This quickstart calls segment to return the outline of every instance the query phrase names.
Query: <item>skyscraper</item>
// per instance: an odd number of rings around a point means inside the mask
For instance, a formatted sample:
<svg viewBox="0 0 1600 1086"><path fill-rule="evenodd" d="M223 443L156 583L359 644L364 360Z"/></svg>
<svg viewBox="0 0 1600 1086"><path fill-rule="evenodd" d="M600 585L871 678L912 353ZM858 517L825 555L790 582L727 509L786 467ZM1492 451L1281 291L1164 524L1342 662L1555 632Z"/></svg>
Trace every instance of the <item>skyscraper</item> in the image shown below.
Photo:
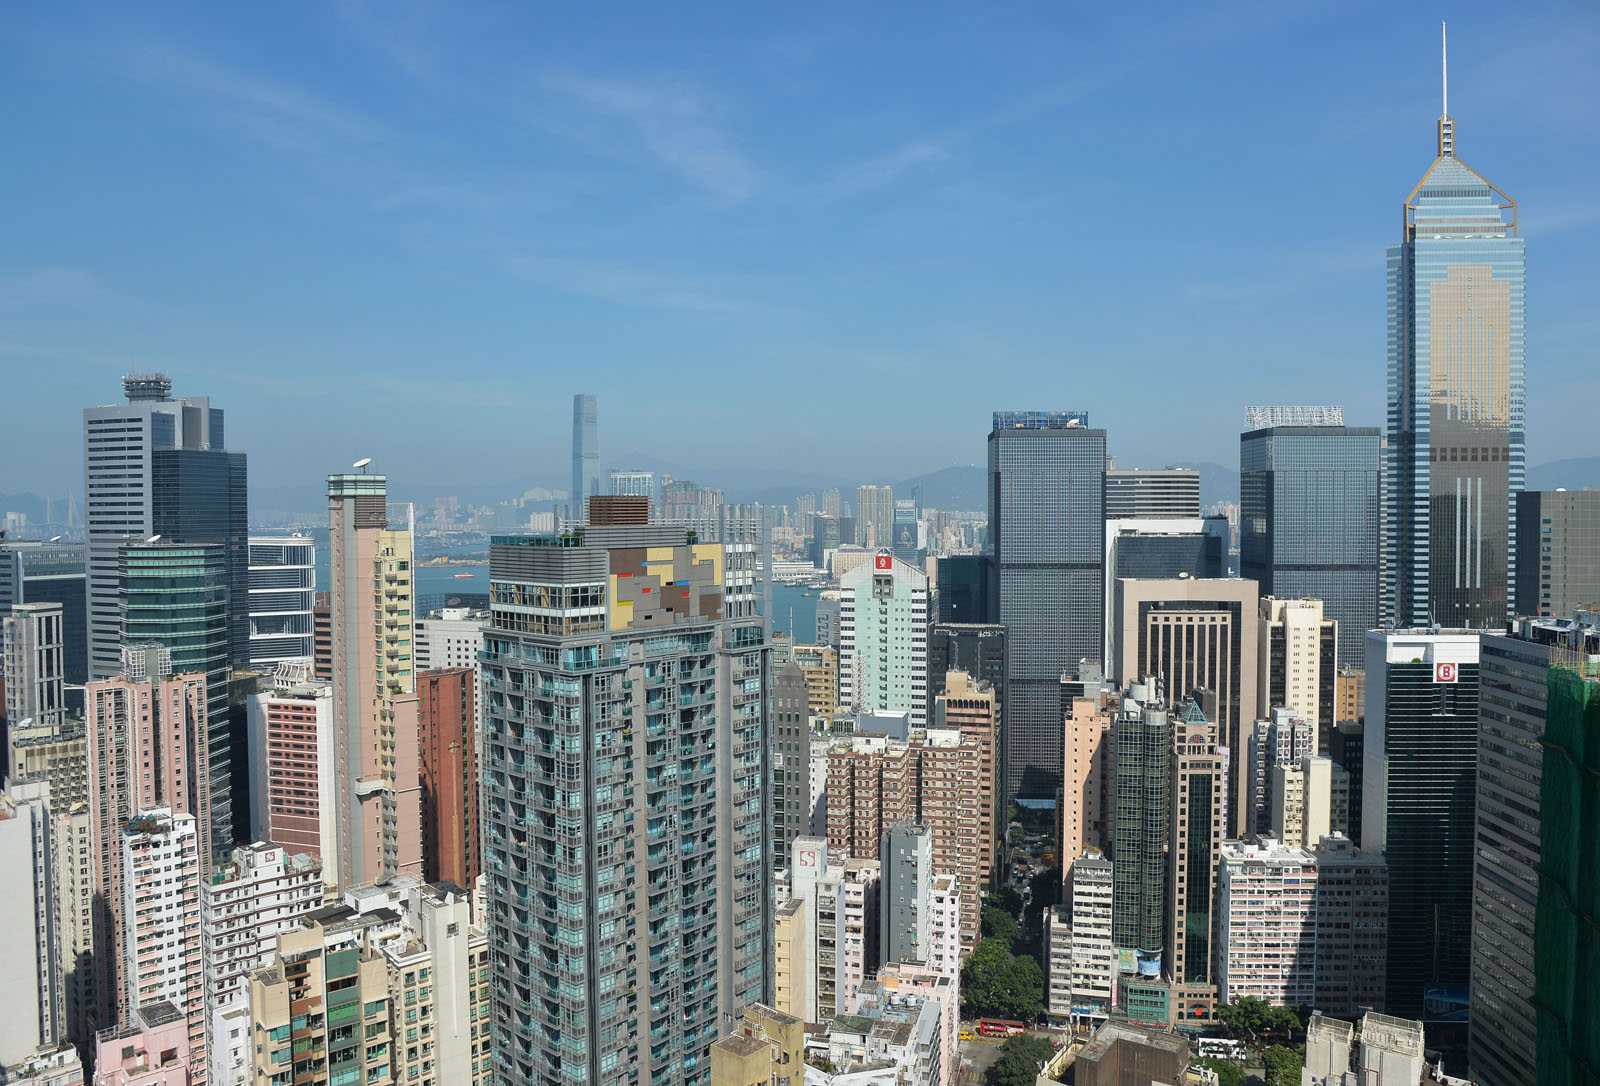
<svg viewBox="0 0 1600 1086"><path fill-rule="evenodd" d="M586 501L591 496L604 493L601 482L597 432L597 410L596 397L591 394L576 394L573 399L571 513L572 518L579 523L584 522Z"/></svg>
<svg viewBox="0 0 1600 1086"><path fill-rule="evenodd" d="M1228 947L1212 945L1217 932L1214 892L1227 815L1227 799L1223 785L1228 766L1219 748L1219 732L1197 701L1190 699L1182 711L1173 715L1169 789L1165 804L1168 816L1170 841L1166 878L1167 929L1164 942L1164 969L1173 986L1173 1003L1178 1016L1190 1020L1211 1018L1218 992L1212 964L1228 956Z"/></svg>
<svg viewBox="0 0 1600 1086"><path fill-rule="evenodd" d="M918 568L922 568L918 510L916 501L897 499L893 503L892 547L895 557Z"/></svg>
<svg viewBox="0 0 1600 1086"><path fill-rule="evenodd" d="M347 474L329 476L331 601L333 653L336 824L338 828L338 885L345 890L400 872L420 873L422 860L419 746L419 710L412 657L413 559L411 527L389 528L385 475Z"/></svg>
<svg viewBox="0 0 1600 1086"><path fill-rule="evenodd" d="M1376 427L1345 427L1340 407L1249 407L1240 446L1240 573L1258 582L1263 596L1320 599L1326 616L1339 623L1339 660L1362 666L1365 632L1379 625L1380 432Z"/></svg>
<svg viewBox="0 0 1600 1086"><path fill-rule="evenodd" d="M62 677L66 685L66 707L76 711L82 710L82 686L88 679L88 639L85 565L87 550L84 544L50 543L0 539L0 617L17 604L56 603L61 605L63 654ZM0 649L3 649L4 633L0 629Z"/></svg>
<svg viewBox="0 0 1600 1086"><path fill-rule="evenodd" d="M763 542L755 536L704 544L680 526L592 524L563 536L499 536L490 541L492 621L484 643L484 840L492 966L495 1081L518 1086L564 1082L681 1083L696 1081L725 1022L767 994L772 932L770 869L766 853L770 800L769 646L753 573Z"/></svg>
<svg viewBox="0 0 1600 1086"><path fill-rule="evenodd" d="M186 1020L190 1056L195 1060L187 1082L199 1086L206 1081L204 1072L206 1035L201 946L200 893L202 862L196 817L162 807L138 812L120 828L118 845L123 874L120 947L124 984L124 1020L152 1001L169 1001Z"/></svg>
<svg viewBox="0 0 1600 1086"><path fill-rule="evenodd" d="M482 869L477 738L477 677L472 667L452 667L418 672L420 771L423 848L423 878L430 883L444 881L469 889Z"/></svg>
<svg viewBox="0 0 1600 1086"><path fill-rule="evenodd" d="M249 554L247 615L248 619L249 663L253 668L271 671L279 662L314 658L314 606L316 591L316 543L308 536L253 537L248 540Z"/></svg>
<svg viewBox="0 0 1600 1086"><path fill-rule="evenodd" d="M1075 672L1080 658L1100 658L1103 612L1101 576L1104 553L1105 430L1089 429L1087 414L1079 412L995 412L988 440L989 528L994 560L992 570L997 621L1006 627L1009 648L1005 689L1004 805L1018 795L1052 797L1059 786L1063 736L1059 696L1060 675Z"/></svg>
<svg viewBox="0 0 1600 1086"><path fill-rule="evenodd" d="M1474 803L1480 704L1479 631L1425 629L1369 632L1367 641L1363 795L1363 850L1384 853L1390 870L1387 1006L1392 1013L1415 1016L1423 1010L1424 989L1434 985L1466 987L1469 975L1474 849Z"/></svg>
<svg viewBox="0 0 1600 1086"><path fill-rule="evenodd" d="M1484 635L1481 648L1482 688L1476 790L1475 861L1473 875L1469 1064L1474 1078L1498 1086L1534 1086L1536 1069L1529 1055L1536 1048L1535 967L1536 944L1535 917L1539 916L1543 766L1566 757L1560 749L1542 749L1549 714L1552 664L1581 674L1600 670L1600 623L1518 617L1504 634ZM1559 839L1580 846L1583 813L1567 809L1571 797L1563 794L1549 821Z"/></svg>
<svg viewBox="0 0 1600 1086"><path fill-rule="evenodd" d="M886 485L864 485L857 488L857 506L856 510L857 532L856 542L862 546L874 549L890 549L894 544L894 502L892 488Z"/></svg>
<svg viewBox="0 0 1600 1086"><path fill-rule="evenodd" d="M140 542L121 547L119 559L124 638L129 646L160 645L168 651L172 673L203 673L206 704L204 740L207 746L209 809L191 812L204 817L200 840L212 850L200 857L203 871L224 857L233 845L233 798L234 735L230 723L229 694L230 662L230 618L227 555L221 544L188 545ZM240 757L241 793L246 790L244 773L246 758Z"/></svg>
<svg viewBox="0 0 1600 1086"><path fill-rule="evenodd" d="M1197 469L1165 468L1161 469L1108 469L1106 477L1105 516L1110 519L1177 517L1182 518L1199 518L1199 473Z"/></svg>
<svg viewBox="0 0 1600 1086"><path fill-rule="evenodd" d="M1516 496L1516 534L1524 558L1515 571L1515 615L1568 617L1575 609L1600 609L1600 490L1588 488L1580 491L1523 491Z"/></svg>
<svg viewBox="0 0 1600 1086"><path fill-rule="evenodd" d="M1404 239L1388 248L1388 468L1385 490L1390 591L1387 609L1396 625L1484 629L1499 626L1508 615L1507 583L1517 557L1508 506L1524 483L1525 248L1518 231L1517 202L1458 159L1447 99L1437 125L1437 157L1404 203Z"/></svg>
<svg viewBox="0 0 1600 1086"><path fill-rule="evenodd" d="M0 611L0 628L4 633L4 700L0 704L5 716L4 748L0 750L0 780L9 780L16 775L17 758L12 749L24 721L31 721L34 726L57 727L63 722L65 712L63 678L63 618L60 604L51 603L37 605L19 604L8 614Z"/></svg>
<svg viewBox="0 0 1600 1086"><path fill-rule="evenodd" d="M1115 776L1113 830L1115 858L1114 876L1113 944L1119 951L1134 951L1149 974L1160 972L1164 939L1165 867L1170 828L1168 814L1172 726L1158 680L1127 685L1113 730Z"/></svg>

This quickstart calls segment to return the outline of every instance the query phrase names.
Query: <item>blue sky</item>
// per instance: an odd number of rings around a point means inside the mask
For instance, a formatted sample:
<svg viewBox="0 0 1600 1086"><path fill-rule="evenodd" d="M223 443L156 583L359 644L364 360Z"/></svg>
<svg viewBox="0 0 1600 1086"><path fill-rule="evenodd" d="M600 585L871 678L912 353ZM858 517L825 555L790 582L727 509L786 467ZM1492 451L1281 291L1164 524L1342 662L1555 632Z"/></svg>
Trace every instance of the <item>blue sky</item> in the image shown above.
<svg viewBox="0 0 1600 1086"><path fill-rule="evenodd" d="M0 248L0 367L5 371L0 490L76 490L81 484L80 407L115 400L121 372L157 368L229 410L229 444L248 450L256 483L305 484L368 454L396 480L444 488L456 479L566 478L571 393L600 395L602 462L619 468L642 456L699 467L766 465L885 480L981 459L990 410L1000 406L1087 409L1124 465L1235 458L1246 403L1345 403L1352 421L1381 425L1384 388L1384 246L1398 237L1403 199L1431 161L1439 103L1438 19L1451 20L1451 104L1460 156L1518 199L1529 253L1529 462L1596 453L1592 413L1600 390L1600 6L1361 2L1227 5L923 4L865 5L256 4L24 5L11 9L0 45L5 230Z"/></svg>

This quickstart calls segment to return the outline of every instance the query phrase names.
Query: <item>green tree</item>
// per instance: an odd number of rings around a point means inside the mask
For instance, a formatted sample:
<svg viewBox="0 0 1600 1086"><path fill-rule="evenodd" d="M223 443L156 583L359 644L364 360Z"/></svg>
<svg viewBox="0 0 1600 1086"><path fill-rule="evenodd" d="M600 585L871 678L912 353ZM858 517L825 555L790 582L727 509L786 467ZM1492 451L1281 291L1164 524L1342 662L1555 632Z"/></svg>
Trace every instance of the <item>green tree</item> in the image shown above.
<svg viewBox="0 0 1600 1086"><path fill-rule="evenodd" d="M1292 1086L1299 1082L1303 1065L1303 1057L1293 1049L1283 1045L1275 1044L1264 1049L1263 1057L1265 1086Z"/></svg>
<svg viewBox="0 0 1600 1086"><path fill-rule="evenodd" d="M1044 1009L1044 977L1038 961L1030 956L1019 956L1010 961L1005 975L1010 1017L1032 1024L1038 1020Z"/></svg>
<svg viewBox="0 0 1600 1086"><path fill-rule="evenodd" d="M1020 894L1010 886L1006 886L992 892L988 898L988 902L1009 913L1015 918L1019 918L1023 910L1023 902Z"/></svg>
<svg viewBox="0 0 1600 1086"><path fill-rule="evenodd" d="M1238 1065L1229 1061L1211 1057L1202 1057L1194 1061L1196 1065L1213 1071L1217 1076L1219 1086L1245 1086L1246 1078L1243 1069Z"/></svg>
<svg viewBox="0 0 1600 1086"><path fill-rule="evenodd" d="M961 984L963 1011L967 1017L999 1016L1006 1017L1006 988L1009 983L1009 957L1005 944L996 939L986 938L980 942L962 969Z"/></svg>
<svg viewBox="0 0 1600 1086"><path fill-rule="evenodd" d="M992 902L984 905L981 911L981 928L984 937L998 940L1009 952L1020 939L1021 929L1016 916Z"/></svg>
<svg viewBox="0 0 1600 1086"><path fill-rule="evenodd" d="M990 1067L986 1080L988 1086L1033 1086L1041 1067L1051 1059L1055 1051L1052 1043L1045 1038L1031 1035L1024 1035L1007 1039L1001 1046L999 1059Z"/></svg>

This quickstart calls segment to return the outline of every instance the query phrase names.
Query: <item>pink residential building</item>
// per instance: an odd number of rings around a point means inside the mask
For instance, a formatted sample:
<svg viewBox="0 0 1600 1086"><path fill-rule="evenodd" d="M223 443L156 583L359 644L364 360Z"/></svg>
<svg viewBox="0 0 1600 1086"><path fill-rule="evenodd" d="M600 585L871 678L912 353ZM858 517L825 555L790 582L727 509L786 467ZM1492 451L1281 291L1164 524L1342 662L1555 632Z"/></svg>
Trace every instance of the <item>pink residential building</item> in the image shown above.
<svg viewBox="0 0 1600 1086"><path fill-rule="evenodd" d="M158 1001L137 1008L128 1023L97 1033L94 1086L195 1086L197 1080L191 1076L191 1056L188 1045L188 1029L185 1016L169 1002Z"/></svg>
<svg viewBox="0 0 1600 1086"><path fill-rule="evenodd" d="M191 815L158 808L138 814L128 821L120 836L123 879L123 934L121 942L126 1006L139 1008L140 1015L152 1004L169 1004L183 1020L188 1068L186 1081L197 1085L205 1081L205 1016L201 944L200 883L197 819Z"/></svg>

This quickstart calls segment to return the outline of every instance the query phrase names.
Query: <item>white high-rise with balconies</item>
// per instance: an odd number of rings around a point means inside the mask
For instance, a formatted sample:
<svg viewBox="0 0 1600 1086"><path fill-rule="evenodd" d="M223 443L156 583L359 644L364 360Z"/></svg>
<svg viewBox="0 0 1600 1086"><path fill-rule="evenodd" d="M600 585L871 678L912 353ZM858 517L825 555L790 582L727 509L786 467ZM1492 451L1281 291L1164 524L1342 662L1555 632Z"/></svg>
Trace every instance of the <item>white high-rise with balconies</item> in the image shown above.
<svg viewBox="0 0 1600 1086"><path fill-rule="evenodd" d="M853 712L908 712L912 727L926 727L928 706L927 663L930 620L930 595L927 574L883 551L870 564L864 563L843 576L840 588L841 616L839 664L839 705Z"/></svg>

